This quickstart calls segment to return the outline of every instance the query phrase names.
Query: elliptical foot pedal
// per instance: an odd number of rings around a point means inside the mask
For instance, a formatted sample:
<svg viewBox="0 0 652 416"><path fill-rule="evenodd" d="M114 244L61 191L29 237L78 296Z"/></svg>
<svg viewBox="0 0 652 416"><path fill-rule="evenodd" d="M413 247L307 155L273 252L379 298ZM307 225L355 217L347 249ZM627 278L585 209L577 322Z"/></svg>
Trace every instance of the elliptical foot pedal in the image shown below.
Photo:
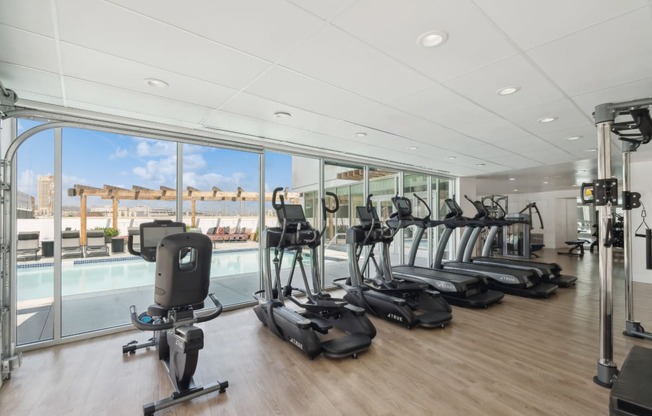
<svg viewBox="0 0 652 416"><path fill-rule="evenodd" d="M372 339L367 335L360 333L353 333L338 338L325 341L321 344L323 354L329 357L336 358L340 358L350 356L357 356L357 354L368 349L371 344Z"/></svg>

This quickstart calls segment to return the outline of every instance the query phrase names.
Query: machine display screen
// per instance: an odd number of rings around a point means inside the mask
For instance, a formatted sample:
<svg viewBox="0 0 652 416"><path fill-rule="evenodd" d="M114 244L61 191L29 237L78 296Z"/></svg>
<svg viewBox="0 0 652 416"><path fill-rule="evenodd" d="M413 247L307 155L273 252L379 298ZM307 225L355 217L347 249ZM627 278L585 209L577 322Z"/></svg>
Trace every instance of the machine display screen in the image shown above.
<svg viewBox="0 0 652 416"><path fill-rule="evenodd" d="M166 236L172 234L181 233L185 232L185 225L178 223L174 223L173 225L167 226L154 226L142 227L141 244L141 249L148 248L156 248L161 240Z"/></svg>
<svg viewBox="0 0 652 416"><path fill-rule="evenodd" d="M411 201L406 198L401 198L398 197L394 198L394 203L397 210L398 211L399 211L401 216L407 216L411 215Z"/></svg>
<svg viewBox="0 0 652 416"><path fill-rule="evenodd" d="M364 226L369 226L372 222L372 218L378 225L380 222L379 218L375 209L372 208L371 212L367 211L366 207L356 207L357 212L360 223Z"/></svg>
<svg viewBox="0 0 652 416"><path fill-rule="evenodd" d="M280 219L284 219L283 215L285 214L285 217L289 222L305 222L306 220L303 209L301 205L293 204L287 204L283 207L285 207L285 212L284 214L283 209L278 209L278 215Z"/></svg>

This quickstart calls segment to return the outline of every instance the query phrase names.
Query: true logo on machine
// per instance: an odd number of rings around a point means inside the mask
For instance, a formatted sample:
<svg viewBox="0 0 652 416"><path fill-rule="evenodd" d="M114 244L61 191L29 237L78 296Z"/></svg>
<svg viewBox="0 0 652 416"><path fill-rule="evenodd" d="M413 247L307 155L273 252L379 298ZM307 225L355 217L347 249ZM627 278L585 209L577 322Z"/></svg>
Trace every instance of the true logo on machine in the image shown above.
<svg viewBox="0 0 652 416"><path fill-rule="evenodd" d="M403 318L400 316L390 313L387 316L388 318L401 322L403 321Z"/></svg>
<svg viewBox="0 0 652 416"><path fill-rule="evenodd" d="M290 338L290 340L288 340L299 348L303 350L303 345L295 339L294 338Z"/></svg>

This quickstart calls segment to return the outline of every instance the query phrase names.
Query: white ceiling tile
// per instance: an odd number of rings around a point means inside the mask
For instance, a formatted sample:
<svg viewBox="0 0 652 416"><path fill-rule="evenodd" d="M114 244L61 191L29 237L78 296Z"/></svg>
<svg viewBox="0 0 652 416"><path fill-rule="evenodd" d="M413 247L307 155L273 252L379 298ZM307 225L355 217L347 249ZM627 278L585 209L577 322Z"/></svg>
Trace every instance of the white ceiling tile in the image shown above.
<svg viewBox="0 0 652 416"><path fill-rule="evenodd" d="M523 137L529 134L525 131L511 122L488 112L485 116L469 118L468 121L455 123L446 123L448 127L466 135L485 142L492 143L513 138Z"/></svg>
<svg viewBox="0 0 652 416"><path fill-rule="evenodd" d="M497 112L503 112L512 111L517 109L563 98L562 93L556 89L548 80L523 57L519 55L495 63L448 81L445 84L459 94L488 109ZM515 94L504 96L498 95L497 90L508 86L518 86L522 88Z"/></svg>
<svg viewBox="0 0 652 416"><path fill-rule="evenodd" d="M55 44L54 40L50 38L8 26L0 24L0 60L9 63L26 67L55 73L59 73Z"/></svg>
<svg viewBox="0 0 652 416"><path fill-rule="evenodd" d="M21 0L19 1L0 1L0 24L4 24L53 38L53 28L51 12L51 0Z"/></svg>
<svg viewBox="0 0 652 416"><path fill-rule="evenodd" d="M579 105L586 114L591 116L596 106L605 103L615 103L637 99L652 97L652 78L648 78L641 80L632 82L579 95L571 97L572 101Z"/></svg>
<svg viewBox="0 0 652 416"><path fill-rule="evenodd" d="M222 106L221 110L279 124L290 126L307 130L319 131L320 126L334 122L334 119L284 104L269 100L246 93L239 93ZM285 118L278 118L274 114L278 112L285 112L291 114L291 117Z"/></svg>
<svg viewBox="0 0 652 416"><path fill-rule="evenodd" d="M335 25L403 62L419 70L433 79L442 81L515 54L515 50L469 0L448 1L444 0L406 0L402 1L382 0L361 0L333 21ZM422 33L439 29L448 33L448 41L437 48L425 48L417 44L417 39Z"/></svg>
<svg viewBox="0 0 652 416"><path fill-rule="evenodd" d="M518 169L529 168L542 165L541 163L532 159L519 155L512 153L508 155L498 156L492 158L493 162L513 169Z"/></svg>
<svg viewBox="0 0 652 416"><path fill-rule="evenodd" d="M191 7L179 7L178 1L170 0L108 0L113 3L161 21L253 55L272 61L281 57L302 40L320 28L323 24L322 20L284 0L194 0Z"/></svg>
<svg viewBox="0 0 652 416"><path fill-rule="evenodd" d="M506 113L505 112L504 117L530 133L539 134L573 127L590 125L591 120L582 112L568 99L563 99ZM546 117L556 117L557 120L547 123L540 123L538 120Z"/></svg>
<svg viewBox="0 0 652 416"><path fill-rule="evenodd" d="M66 76L90 81L136 91L151 95L155 95L206 107L217 108L238 91L210 83L139 63L74 45L63 43L61 47L64 72ZM144 81L147 78L159 79L168 83L170 87L160 88L147 86Z"/></svg>
<svg viewBox="0 0 652 416"><path fill-rule="evenodd" d="M383 102L391 101L397 98L425 88L432 84L430 80L360 41L336 28L328 26L314 37L280 61L280 65L297 71L367 97Z"/></svg>
<svg viewBox="0 0 652 416"><path fill-rule="evenodd" d="M297 6L318 16L325 20L331 20L352 4L358 0L330 0L326 2L322 0L289 0Z"/></svg>
<svg viewBox="0 0 652 416"><path fill-rule="evenodd" d="M490 113L481 107L458 95L441 85L435 85L429 88L391 102L391 106L419 116L426 119L452 128L457 123L464 122L477 117L487 117Z"/></svg>
<svg viewBox="0 0 652 416"><path fill-rule="evenodd" d="M246 92L309 111L337 118L343 118L351 115L365 106L374 104L374 102L334 86L281 67L274 67L260 77L245 89Z"/></svg>
<svg viewBox="0 0 652 416"><path fill-rule="evenodd" d="M162 120L167 120L171 124L177 121L197 124L210 113L210 109L186 103L127 90L73 78L66 77L64 81L70 106L75 108L75 103L89 103L104 108L108 114L124 115L125 112L132 114L136 119L143 115L155 117Z"/></svg>
<svg viewBox="0 0 652 416"><path fill-rule="evenodd" d="M652 73L652 43L641 40L652 39L652 14L648 8L631 12L609 21L589 28L533 49L527 52L534 62L552 78L568 95L576 95L646 78Z"/></svg>
<svg viewBox="0 0 652 416"><path fill-rule="evenodd" d="M547 142L537 137L531 136L525 137L517 138L496 142L494 146L500 147L508 151L519 154L523 154L527 152L550 150L554 149L554 146Z"/></svg>
<svg viewBox="0 0 652 416"><path fill-rule="evenodd" d="M60 79L59 75L54 73L36 70L6 63L0 61L0 79L5 87L13 90L18 94L19 98L24 98L25 93L35 94L39 96L58 98L62 96Z"/></svg>
<svg viewBox="0 0 652 416"><path fill-rule="evenodd" d="M466 149L460 150L460 153L471 156L479 158L483 160L491 160L493 157L503 155L505 152L505 150L499 147L488 144L481 144L483 145L472 146L468 146Z"/></svg>
<svg viewBox="0 0 652 416"><path fill-rule="evenodd" d="M568 162L572 161L577 160L577 157L569 154L563 150L554 148L556 149L542 150L534 152L524 152L523 156L527 157L545 164L550 164Z"/></svg>
<svg viewBox="0 0 652 416"><path fill-rule="evenodd" d="M646 0L622 0L618 1L606 0L575 0L571 1L563 0L531 1L513 0L473 0L509 37L522 48L527 49L585 28L646 4Z"/></svg>
<svg viewBox="0 0 652 416"><path fill-rule="evenodd" d="M98 0L58 0L60 37L62 41L90 48L145 64L228 87L239 89L243 87L269 66L267 62L218 44L207 39L167 25L106 2Z"/></svg>

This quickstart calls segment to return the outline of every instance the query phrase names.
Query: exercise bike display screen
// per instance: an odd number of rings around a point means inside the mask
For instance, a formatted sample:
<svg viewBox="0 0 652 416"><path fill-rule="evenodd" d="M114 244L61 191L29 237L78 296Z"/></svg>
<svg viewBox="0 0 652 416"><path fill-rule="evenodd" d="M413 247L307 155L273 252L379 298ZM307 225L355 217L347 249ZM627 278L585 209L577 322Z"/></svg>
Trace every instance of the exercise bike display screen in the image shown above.
<svg viewBox="0 0 652 416"><path fill-rule="evenodd" d="M303 209L301 205L293 204L284 205L285 210L281 209L278 210L277 213L280 220L286 218L288 222L306 222L306 220Z"/></svg>
<svg viewBox="0 0 652 416"><path fill-rule="evenodd" d="M378 216L376 210L372 208L370 212L368 211L366 207L356 207L357 212L359 220L362 225L366 227L371 225L373 220L377 224L381 224Z"/></svg>
<svg viewBox="0 0 652 416"><path fill-rule="evenodd" d="M185 226L182 224L176 223L170 226L166 226L142 227L141 244L141 249L150 248L156 248L161 240L166 236L172 234L181 233L185 232Z"/></svg>

